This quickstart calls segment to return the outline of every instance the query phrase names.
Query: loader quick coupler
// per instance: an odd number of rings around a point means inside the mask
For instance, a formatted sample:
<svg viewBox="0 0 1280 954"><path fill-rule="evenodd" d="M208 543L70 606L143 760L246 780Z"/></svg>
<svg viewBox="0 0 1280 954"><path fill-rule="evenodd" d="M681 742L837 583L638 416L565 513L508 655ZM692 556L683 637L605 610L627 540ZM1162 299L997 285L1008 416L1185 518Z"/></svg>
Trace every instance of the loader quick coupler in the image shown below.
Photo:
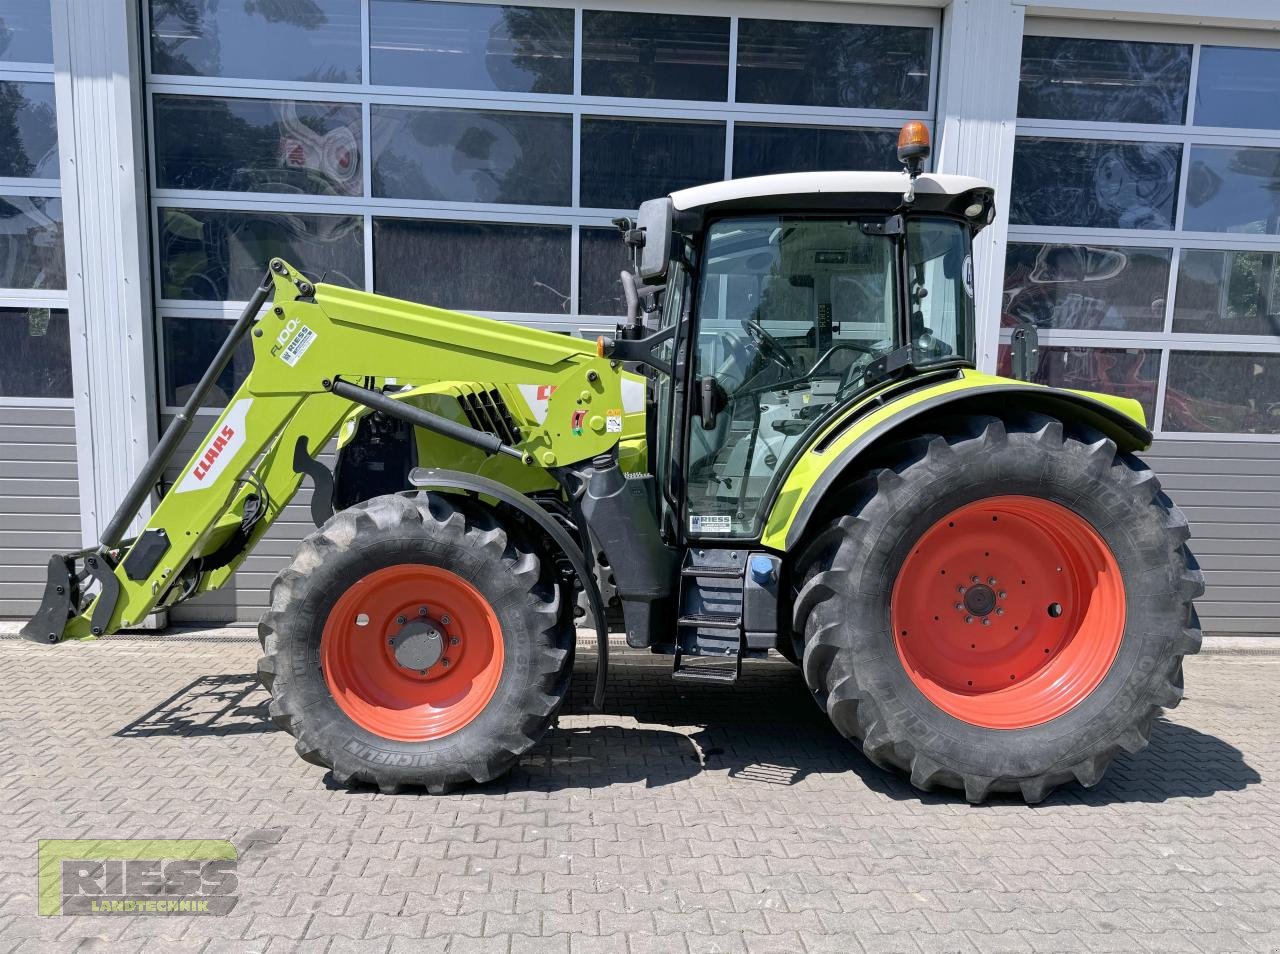
<svg viewBox="0 0 1280 954"><path fill-rule="evenodd" d="M80 583L90 577L99 583L100 588L90 621L90 631L93 636L101 636L106 630L120 597L120 584L115 574L115 561L103 548L94 550L85 550L66 555L53 555L49 561L45 588L38 611L19 632L24 639L43 644L54 644L61 641L68 620L79 611ZM83 559L84 569L78 573L75 567L77 559Z"/></svg>
<svg viewBox="0 0 1280 954"><path fill-rule="evenodd" d="M59 642L64 627L71 614L73 595L76 588L69 558L55 554L49 560L46 584L39 608L30 621L22 627L20 634L25 640L44 644L53 644Z"/></svg>

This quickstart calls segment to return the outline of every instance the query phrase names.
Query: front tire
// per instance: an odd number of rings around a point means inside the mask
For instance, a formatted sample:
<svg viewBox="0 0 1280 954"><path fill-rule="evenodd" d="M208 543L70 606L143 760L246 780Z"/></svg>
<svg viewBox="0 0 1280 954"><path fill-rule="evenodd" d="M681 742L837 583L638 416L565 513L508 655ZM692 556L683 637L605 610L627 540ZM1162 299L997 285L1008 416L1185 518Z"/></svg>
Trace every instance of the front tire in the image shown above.
<svg viewBox="0 0 1280 954"><path fill-rule="evenodd" d="M271 694L270 714L296 741L296 750L305 761L331 768L338 784L373 783L386 793L417 785L441 793L462 782L484 783L506 772L543 735L567 691L576 635L555 586L545 579L538 559L482 505L432 493L379 496L340 512L304 541L293 561L274 581L270 608L258 627L264 650L258 676Z"/></svg>
<svg viewBox="0 0 1280 954"><path fill-rule="evenodd" d="M796 631L804 635L803 668L807 683L838 729L878 765L905 771L918 789L955 788L977 803L993 792L1014 792L1033 804L1068 780L1094 786L1116 754L1141 750L1160 707L1175 707L1182 697L1182 658L1200 647L1200 632L1192 602L1203 590L1201 575L1188 549L1188 523L1146 466L1095 431L1067 434L1057 418L1031 415L1011 419L981 418L946 434L925 436L896 447L885 463L851 488L856 506L815 538L798 559L801 584L796 603Z"/></svg>

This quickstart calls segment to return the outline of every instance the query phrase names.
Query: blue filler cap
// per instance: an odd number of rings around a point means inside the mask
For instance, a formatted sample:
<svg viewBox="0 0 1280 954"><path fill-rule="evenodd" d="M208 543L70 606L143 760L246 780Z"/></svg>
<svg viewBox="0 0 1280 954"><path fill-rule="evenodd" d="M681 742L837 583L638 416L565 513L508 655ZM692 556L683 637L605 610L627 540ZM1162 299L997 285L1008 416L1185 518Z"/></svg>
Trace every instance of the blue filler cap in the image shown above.
<svg viewBox="0 0 1280 954"><path fill-rule="evenodd" d="M757 583L763 585L768 583L773 579L774 573L772 561L767 556L761 555L757 555L751 558L750 569L752 577Z"/></svg>

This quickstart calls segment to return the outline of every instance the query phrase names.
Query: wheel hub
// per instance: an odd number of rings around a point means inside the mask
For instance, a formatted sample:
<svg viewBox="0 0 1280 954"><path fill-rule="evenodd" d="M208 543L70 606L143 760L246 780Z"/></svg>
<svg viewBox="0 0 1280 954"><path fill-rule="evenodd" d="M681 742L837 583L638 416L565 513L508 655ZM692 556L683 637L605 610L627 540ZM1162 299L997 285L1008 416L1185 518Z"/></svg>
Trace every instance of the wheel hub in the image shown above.
<svg viewBox="0 0 1280 954"><path fill-rule="evenodd" d="M963 602L966 610L974 616L985 617L996 607L996 591L989 585L985 583L976 583L966 589L964 593Z"/></svg>
<svg viewBox="0 0 1280 954"><path fill-rule="evenodd" d="M416 671L424 674L443 657L446 638L443 625L434 619L414 619L407 623L394 635L390 637L389 642L393 650L396 663L402 668Z"/></svg>

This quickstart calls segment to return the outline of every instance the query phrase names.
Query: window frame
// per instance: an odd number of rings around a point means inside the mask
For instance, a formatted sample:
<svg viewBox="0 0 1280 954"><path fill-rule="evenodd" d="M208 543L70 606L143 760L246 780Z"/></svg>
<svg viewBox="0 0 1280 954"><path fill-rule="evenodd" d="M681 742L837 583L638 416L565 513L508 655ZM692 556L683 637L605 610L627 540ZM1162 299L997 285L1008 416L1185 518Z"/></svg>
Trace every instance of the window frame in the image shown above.
<svg viewBox="0 0 1280 954"><path fill-rule="evenodd" d="M1262 251L1280 254L1280 235L1182 230L1186 214L1188 180L1193 146L1218 146L1280 148L1280 130L1244 129L1196 125L1195 112L1201 48L1208 46L1242 46L1280 50L1280 36L1264 35L1262 31L1206 30L1159 24L1125 24L1082 20L1027 17L1024 35L1088 39L1180 43L1193 47L1184 124L1178 125L1101 122L1017 117L1016 137L1170 143L1179 147L1180 165L1172 228L1165 230L1071 227L1009 224L1007 243L1127 246L1172 250L1162 328L1149 332L1038 328L1040 342L1047 347L1131 348L1159 352L1159 370L1153 420L1148 423L1156 439L1182 441L1228 441L1280 443L1280 434L1166 431L1164 416L1171 353L1190 351L1248 352L1263 355L1280 354L1280 336L1174 332L1173 324L1178 277L1183 250ZM1000 327L998 345L1009 346L1013 327Z"/></svg>
<svg viewBox="0 0 1280 954"><path fill-rule="evenodd" d="M0 308L44 308L71 313L68 289L40 289L0 288ZM0 177L0 195L62 199L61 178L26 178ZM0 82L43 83L52 87L56 84L53 63L17 62L0 62ZM0 405L7 407L43 407L74 408L74 397L2 397ZM68 212L64 205L64 237Z"/></svg>

